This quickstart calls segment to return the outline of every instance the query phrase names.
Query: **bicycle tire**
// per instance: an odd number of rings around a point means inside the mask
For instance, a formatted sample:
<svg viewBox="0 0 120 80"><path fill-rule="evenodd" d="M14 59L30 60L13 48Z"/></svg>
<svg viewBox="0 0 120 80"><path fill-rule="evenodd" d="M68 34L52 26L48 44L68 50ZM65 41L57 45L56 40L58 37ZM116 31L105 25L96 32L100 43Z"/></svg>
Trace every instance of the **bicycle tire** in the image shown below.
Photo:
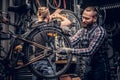
<svg viewBox="0 0 120 80"><path fill-rule="evenodd" d="M71 32L70 30L70 33L72 37L81 27L81 23L79 18L77 17L79 16L75 16L77 15L73 12L69 10L62 10L60 14L65 14L66 16L72 23L69 28L70 28Z"/></svg>
<svg viewBox="0 0 120 80"><path fill-rule="evenodd" d="M58 5L55 5L54 1L52 0L47 0L47 4L53 9L57 9L60 8L61 4L61 0L58 0Z"/></svg>
<svg viewBox="0 0 120 80"><path fill-rule="evenodd" d="M37 5L40 4L40 0L38 0L38 2L36 2L36 0L30 0L31 7L33 11L36 14L38 10L38 7L40 7L40 5ZM38 2L39 2L39 3Z"/></svg>
<svg viewBox="0 0 120 80"><path fill-rule="evenodd" d="M55 48L56 46L55 40L51 38L54 38L54 36L49 36L48 34L50 33L55 34L57 34L59 37L59 41L60 41L62 42L58 44L60 45L58 46L57 47L65 47L63 46L70 47L71 47L70 41L69 41L68 37L65 36L59 28L51 27L52 26L48 26L46 27L38 27L29 34L27 38L29 38L29 40L42 44L42 45L52 47L54 50L53 45ZM72 55L69 53L67 53L63 56L66 56L66 59L64 60L68 61L62 65L64 66L58 67L57 66L55 71L53 70L53 66L51 66L54 73L52 74L50 74L46 75L48 74L43 74L37 70L34 66L34 65L36 62L32 64L29 65L29 69L30 69L32 73L39 77L40 77L40 76L49 78L56 77L60 75L66 71L69 67L72 59ZM29 44L25 44L25 50L26 54L25 54L27 59L26 62L28 62L32 59L29 58L32 58L34 55L36 58L36 55L41 55L41 53L44 51L40 49L38 51L39 53L37 54L37 48L36 48L33 46ZM56 55L56 53L54 54L46 57L49 58L54 55ZM58 64L56 64L57 60L56 62L56 58L55 61L54 63L56 67ZM43 34L47 34L47 35L43 35ZM33 48L31 49L31 46ZM43 36L45 37L40 37ZM34 51L30 51L32 50L33 50ZM57 57L53 57L55 58ZM61 60L63 60L62 58ZM50 63L49 65L51 65ZM40 42L37 42L38 41ZM47 44L49 45L46 45Z"/></svg>

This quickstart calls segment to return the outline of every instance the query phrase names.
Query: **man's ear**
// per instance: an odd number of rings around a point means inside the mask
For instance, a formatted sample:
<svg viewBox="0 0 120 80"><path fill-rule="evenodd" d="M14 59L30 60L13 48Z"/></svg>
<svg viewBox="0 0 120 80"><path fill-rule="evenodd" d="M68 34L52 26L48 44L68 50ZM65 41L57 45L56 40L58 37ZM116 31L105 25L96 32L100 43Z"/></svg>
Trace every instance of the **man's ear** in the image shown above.
<svg viewBox="0 0 120 80"><path fill-rule="evenodd" d="M93 17L93 22L97 22L97 17Z"/></svg>

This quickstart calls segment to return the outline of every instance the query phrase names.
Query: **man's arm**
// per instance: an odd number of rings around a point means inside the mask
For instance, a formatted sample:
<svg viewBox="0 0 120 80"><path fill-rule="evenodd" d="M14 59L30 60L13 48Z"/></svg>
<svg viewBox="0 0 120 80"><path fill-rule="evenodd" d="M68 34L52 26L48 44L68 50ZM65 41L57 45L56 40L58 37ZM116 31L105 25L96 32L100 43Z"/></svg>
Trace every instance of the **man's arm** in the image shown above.
<svg viewBox="0 0 120 80"><path fill-rule="evenodd" d="M92 40L90 41L89 47L86 48L78 48L78 49L74 49L74 47L73 48L62 48L63 49L63 51L69 51L72 52L72 54L74 54L74 55L84 55L84 56L88 56L94 54L98 50L98 48L100 48L101 45L102 45L103 42L105 41L106 38L106 31L102 28L99 27L98 29L95 31L94 37L92 38ZM70 38L71 41L72 41L72 43L75 42L78 39L74 37L74 38ZM76 37L77 37L78 35ZM74 39L74 40L73 39ZM76 39L76 40L75 40ZM75 41L74 40L75 40ZM62 51L62 50L61 51Z"/></svg>
<svg viewBox="0 0 120 80"><path fill-rule="evenodd" d="M61 27L65 27L70 25L71 23L71 21L66 17L62 14L59 13L63 10L61 9L57 9L55 12L50 15L50 19L60 19L61 24L60 25Z"/></svg>
<svg viewBox="0 0 120 80"><path fill-rule="evenodd" d="M70 24L71 26L71 21L66 17L62 15L58 14L58 18L59 17L62 19L60 27L61 26L62 27L66 27L67 25L67 28Z"/></svg>
<svg viewBox="0 0 120 80"><path fill-rule="evenodd" d="M95 33L94 38L91 40L88 48L72 49L71 51L73 54L80 55L91 55L97 51L95 50L99 50L98 49L102 44L104 41L106 37L106 33L104 29L101 27L97 28L97 29Z"/></svg>

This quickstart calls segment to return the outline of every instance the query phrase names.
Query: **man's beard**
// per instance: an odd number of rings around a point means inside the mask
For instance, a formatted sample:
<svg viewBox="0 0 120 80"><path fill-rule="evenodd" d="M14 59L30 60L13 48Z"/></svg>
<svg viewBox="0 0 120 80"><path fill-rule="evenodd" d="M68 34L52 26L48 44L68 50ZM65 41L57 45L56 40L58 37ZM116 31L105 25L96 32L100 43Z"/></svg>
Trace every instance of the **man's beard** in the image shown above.
<svg viewBox="0 0 120 80"><path fill-rule="evenodd" d="M82 27L84 28L88 28L92 26L93 24L94 23L90 23L88 24L82 23Z"/></svg>

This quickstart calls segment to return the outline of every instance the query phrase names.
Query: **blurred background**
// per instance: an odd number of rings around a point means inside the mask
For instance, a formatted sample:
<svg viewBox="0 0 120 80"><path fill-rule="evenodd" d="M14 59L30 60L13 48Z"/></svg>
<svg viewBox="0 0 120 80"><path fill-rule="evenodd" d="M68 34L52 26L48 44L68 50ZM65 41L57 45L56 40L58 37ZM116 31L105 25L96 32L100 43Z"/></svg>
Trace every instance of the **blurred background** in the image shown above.
<svg viewBox="0 0 120 80"><path fill-rule="evenodd" d="M89 5L91 5L96 6L99 12L99 24L103 26L107 31L109 39L109 45L108 54L110 63L111 73L111 80L120 80L120 0L36 0L40 2L41 3L36 5L38 6L45 6L49 8L51 13L56 9L58 8L62 8L63 9L72 11L77 17L80 21L81 19L81 13L84 8ZM0 0L0 11L8 12L8 7L11 6L19 6L26 3L27 2L29 2L29 0ZM16 72L18 73L14 76L15 78L15 80L24 80L25 77L26 79L27 80L31 80L31 73L26 69ZM2 47L0 51L1 54L0 55L3 55L4 57L4 54L2 50L4 47L5 52L7 52L9 44L8 41L0 41L0 45L4 46ZM18 17L17 17L16 13L9 12L9 15L5 14L9 19L10 17L11 22L15 22L16 21ZM0 24L0 26L4 26L3 29L3 31L8 32L9 30L13 31L14 29L14 27L10 27L8 28L9 25ZM35 5L33 3L32 8L32 14L35 15L36 15L37 10Z"/></svg>

